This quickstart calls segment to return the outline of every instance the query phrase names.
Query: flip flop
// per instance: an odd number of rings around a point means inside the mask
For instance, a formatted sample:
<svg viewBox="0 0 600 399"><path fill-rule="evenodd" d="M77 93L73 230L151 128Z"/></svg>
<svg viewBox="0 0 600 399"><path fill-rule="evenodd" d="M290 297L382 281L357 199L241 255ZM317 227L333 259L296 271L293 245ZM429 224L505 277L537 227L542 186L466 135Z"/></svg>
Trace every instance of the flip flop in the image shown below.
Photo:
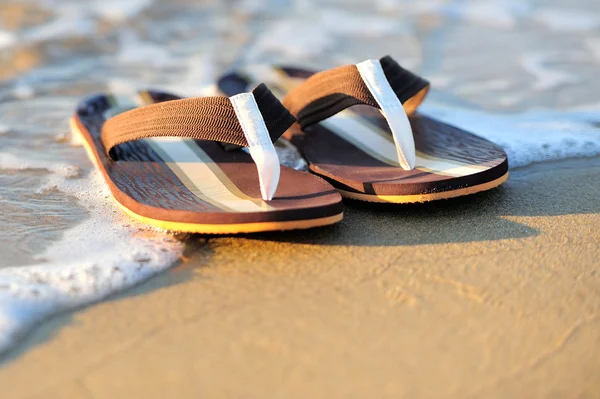
<svg viewBox="0 0 600 399"><path fill-rule="evenodd" d="M244 92L259 76L282 99L284 104L299 121L283 135L296 146L309 163L310 171L328 180L344 197L371 202L414 203L456 197L491 189L500 185L508 178L508 160L502 148L478 136L415 112L427 94L429 82L402 68L390 56L377 60L368 60L355 65L348 65L317 73L302 69L287 67L251 67L223 76L218 83L219 89L228 95Z"/></svg>
<svg viewBox="0 0 600 399"><path fill-rule="evenodd" d="M167 93L151 91L137 93L133 98L102 94L85 99L78 106L71 122L73 132L81 136L88 155L101 172L115 200L125 213L145 223L169 230L213 234L244 233L308 228L336 223L343 218L343 207L339 193L324 180L308 173L281 166L272 143L296 120L264 85L259 85L250 93L244 93L231 97L206 97L182 99Z"/></svg>

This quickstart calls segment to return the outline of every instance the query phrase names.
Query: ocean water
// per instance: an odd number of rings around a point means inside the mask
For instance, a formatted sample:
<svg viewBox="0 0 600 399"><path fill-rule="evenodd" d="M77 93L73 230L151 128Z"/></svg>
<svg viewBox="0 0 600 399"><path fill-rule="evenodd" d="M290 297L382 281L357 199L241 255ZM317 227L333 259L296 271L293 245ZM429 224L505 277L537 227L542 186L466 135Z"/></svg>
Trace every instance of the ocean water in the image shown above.
<svg viewBox="0 0 600 399"><path fill-rule="evenodd" d="M549 160L600 155L600 3L596 1L520 0L407 1L309 0L172 1L146 0L44 0L14 1L0 0L0 353L9 348L34 325L50 315L99 300L135 284L175 264L182 254L185 238L145 227L124 216L114 205L100 177L86 157L84 150L69 135L68 121L78 100L92 93L110 91L125 93L141 88L157 88L188 96L210 92L215 78L226 70L249 63L297 64L322 69L388 54L431 80L433 89L421 111L484 136L506 148L512 168Z"/></svg>

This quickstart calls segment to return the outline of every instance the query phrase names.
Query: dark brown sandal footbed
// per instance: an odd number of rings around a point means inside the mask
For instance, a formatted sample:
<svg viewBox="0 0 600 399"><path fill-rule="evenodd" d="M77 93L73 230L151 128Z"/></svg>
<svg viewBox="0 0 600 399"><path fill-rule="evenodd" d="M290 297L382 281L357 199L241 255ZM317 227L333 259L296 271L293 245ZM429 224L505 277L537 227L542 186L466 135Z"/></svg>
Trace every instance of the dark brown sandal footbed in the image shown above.
<svg viewBox="0 0 600 399"><path fill-rule="evenodd" d="M110 157L102 141L102 129L107 119L131 108L180 99L172 94L150 91L141 91L132 97L123 97L107 94L93 96L80 103L71 121L72 131L81 137L89 157L101 172L117 204L130 216L145 223L168 230L210 234L228 234L311 228L336 223L343 218L343 207L340 196L330 184L314 175L282 166L279 183L274 199L266 202L261 198L260 185L256 167L250 155L240 150L229 151L219 142L189 138L144 138L119 144L112 149Z"/></svg>
<svg viewBox="0 0 600 399"><path fill-rule="evenodd" d="M418 113L409 116L415 143L417 161L415 169L408 171L399 167L395 148L390 129L378 109L372 107L360 92L354 90L351 97L356 100L353 105L315 124L310 123L303 130L297 122L284 134L300 151L309 163L310 171L328 180L344 197L372 202L412 203L457 197L491 189L500 185L508 178L508 163L506 155L502 148L480 137ZM246 90L260 77L280 99L301 85L316 72L290 67L274 67L265 77L263 67L258 74L251 68L226 75L219 80L219 89L229 96ZM299 109L307 109L306 101L300 106L290 107L297 118ZM313 113L322 111L321 104L312 102ZM420 95L424 95L420 85L413 90ZM409 87L418 78L409 75Z"/></svg>

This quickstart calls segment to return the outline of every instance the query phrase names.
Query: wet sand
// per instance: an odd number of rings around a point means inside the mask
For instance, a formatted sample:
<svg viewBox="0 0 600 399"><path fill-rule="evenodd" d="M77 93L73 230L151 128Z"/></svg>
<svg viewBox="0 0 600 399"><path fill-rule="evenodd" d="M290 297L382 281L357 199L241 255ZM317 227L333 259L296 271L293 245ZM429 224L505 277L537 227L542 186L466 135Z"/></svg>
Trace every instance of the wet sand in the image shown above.
<svg viewBox="0 0 600 399"><path fill-rule="evenodd" d="M600 157L539 164L511 171L510 179L501 189L465 198L415 206L378 206L348 202L345 220L337 226L318 230L237 237L190 238L186 260L171 270L111 300L46 321L3 357L0 379L3 398L228 397L324 397L497 398L516 397L591 398L600 396L600 180Z"/></svg>

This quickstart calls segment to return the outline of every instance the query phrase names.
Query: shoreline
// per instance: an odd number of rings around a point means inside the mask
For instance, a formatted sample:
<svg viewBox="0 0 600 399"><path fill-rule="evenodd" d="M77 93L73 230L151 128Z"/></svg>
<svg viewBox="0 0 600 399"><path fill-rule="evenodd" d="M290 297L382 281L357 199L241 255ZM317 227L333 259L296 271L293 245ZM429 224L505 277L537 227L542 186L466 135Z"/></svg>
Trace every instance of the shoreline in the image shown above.
<svg viewBox="0 0 600 399"><path fill-rule="evenodd" d="M600 351L594 343L600 338L600 296L597 292L600 237L600 186L594 183L600 174L600 157L545 162L511 170L510 180L501 188L473 196L425 204L401 206L348 202L345 220L338 226L309 231L190 239L185 253L189 260L107 300L46 320L1 358L0 385L11 388L8 397L85 397L137 396L160 397L167 393L181 397L213 396L227 392L230 396L326 396L503 397L513 394L531 396L568 395L593 396L600 393L600 384L594 378L600 368Z"/></svg>

